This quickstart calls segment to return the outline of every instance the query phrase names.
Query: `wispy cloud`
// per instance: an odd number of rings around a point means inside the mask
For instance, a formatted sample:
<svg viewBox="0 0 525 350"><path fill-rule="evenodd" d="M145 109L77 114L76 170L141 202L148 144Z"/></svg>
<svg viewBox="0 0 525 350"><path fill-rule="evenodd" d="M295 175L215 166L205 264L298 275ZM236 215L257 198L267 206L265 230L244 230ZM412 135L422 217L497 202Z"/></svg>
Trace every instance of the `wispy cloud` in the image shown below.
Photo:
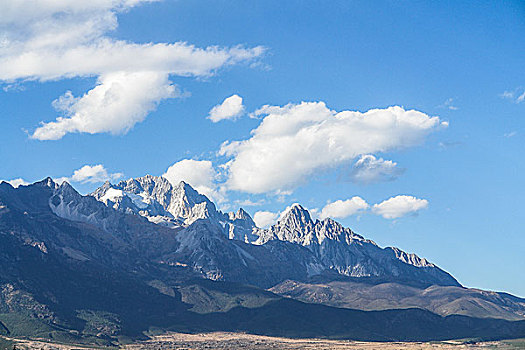
<svg viewBox="0 0 525 350"><path fill-rule="evenodd" d="M525 101L525 89L521 87L519 87L515 89L510 91L505 91L499 95L502 98L518 104L521 103Z"/></svg>
<svg viewBox="0 0 525 350"><path fill-rule="evenodd" d="M239 200L235 201L235 204L242 207L252 207L264 205L266 202L266 200L262 199L254 201L250 199L246 199L242 200Z"/></svg>
<svg viewBox="0 0 525 350"><path fill-rule="evenodd" d="M443 141L438 143L439 148L443 149L444 150L461 146L462 144L463 146L463 142L459 141Z"/></svg>
<svg viewBox="0 0 525 350"><path fill-rule="evenodd" d="M460 109L454 104L454 100L453 98L449 98L443 102L444 103L438 106L439 108L443 108L451 110L456 110Z"/></svg>

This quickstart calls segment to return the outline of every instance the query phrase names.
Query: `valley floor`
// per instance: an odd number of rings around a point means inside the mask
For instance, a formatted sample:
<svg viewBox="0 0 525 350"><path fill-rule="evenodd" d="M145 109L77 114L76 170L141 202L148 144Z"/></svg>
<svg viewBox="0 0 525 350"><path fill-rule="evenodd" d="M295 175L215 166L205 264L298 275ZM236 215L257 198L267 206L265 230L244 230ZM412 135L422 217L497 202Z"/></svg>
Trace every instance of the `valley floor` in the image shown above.
<svg viewBox="0 0 525 350"><path fill-rule="evenodd" d="M263 350L269 349L278 350L304 350L373 350L377 349L386 350L422 350L426 349L449 350L469 349L478 350L512 350L525 349L525 339L509 340L494 342L485 342L473 344L468 344L457 341L444 342L414 343L397 342L385 343L328 340L318 339L295 339L263 336L239 333L215 332L196 334L172 333L153 337L151 340L125 346L121 349L132 350L144 349L149 350L202 350L228 349ZM16 349L66 350L99 349L80 346L63 345L30 340L16 340Z"/></svg>

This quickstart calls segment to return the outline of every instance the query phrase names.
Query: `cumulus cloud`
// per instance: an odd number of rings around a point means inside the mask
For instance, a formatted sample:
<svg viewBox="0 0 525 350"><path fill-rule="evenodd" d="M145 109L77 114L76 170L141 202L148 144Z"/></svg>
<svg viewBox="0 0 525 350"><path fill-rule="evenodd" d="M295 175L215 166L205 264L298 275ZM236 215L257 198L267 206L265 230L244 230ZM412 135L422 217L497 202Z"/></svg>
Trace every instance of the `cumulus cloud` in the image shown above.
<svg viewBox="0 0 525 350"><path fill-rule="evenodd" d="M8 180L4 180L0 181L1 182L6 182L10 184L15 188L17 188L22 185L24 186L29 184L30 183L21 178L15 178L17 179Z"/></svg>
<svg viewBox="0 0 525 350"><path fill-rule="evenodd" d="M383 217L387 219L394 219L399 218L408 214L415 214L420 210L424 209L428 207L428 201L424 199L419 199L415 197L411 196L403 195L392 197L378 204L375 204L372 209L374 213Z"/></svg>
<svg viewBox="0 0 525 350"><path fill-rule="evenodd" d="M93 166L85 165L79 169L74 171L73 175L69 178L71 182L88 183L96 183L120 179L124 175L121 173L117 173L109 174L103 165L99 164Z"/></svg>
<svg viewBox="0 0 525 350"><path fill-rule="evenodd" d="M356 111L346 111L338 112L331 110L322 102L303 102L299 104L290 104L283 107L275 106L265 106L255 112L256 116L265 116L259 126L253 130L251 138L243 141L224 142L218 154L233 158L228 164L228 179L226 184L229 189L251 193L262 193L270 191L290 191L313 173L342 165L363 154L395 150L416 145L422 142L428 134L448 125L448 123L415 110L407 110L397 106L384 109L373 109L363 113Z"/></svg>
<svg viewBox="0 0 525 350"><path fill-rule="evenodd" d="M274 224L278 218L280 213L276 213L268 211L259 211L254 214L253 219L258 228L265 228L270 226Z"/></svg>
<svg viewBox="0 0 525 350"><path fill-rule="evenodd" d="M344 218L365 210L369 208L368 204L362 197L354 196L353 198L345 200L338 200L334 202L331 202L324 206L319 216L321 220L329 217L333 219Z"/></svg>
<svg viewBox="0 0 525 350"><path fill-rule="evenodd" d="M9 84L16 84L29 80L46 81L80 77L97 77L97 85L81 97L74 97L69 92L57 101L56 106L64 115L49 123L45 123L34 132L33 137L41 140L58 139L70 132L80 132L97 133L102 132L123 133L145 118L163 99L179 96L177 88L169 79L171 75L203 77L212 75L222 67L253 60L265 51L262 47L246 48L239 46L227 48L214 46L199 48L184 42L138 44L111 38L106 34L118 27L117 15L150 0L48 1L20 0L0 2L0 81ZM101 120L103 115L107 117L108 121Z"/></svg>
<svg viewBox="0 0 525 350"><path fill-rule="evenodd" d="M166 75L155 72L137 72L131 73L119 72L101 76L96 87L80 97L74 97L70 91L53 102L55 109L63 113L67 117L60 117L54 122L45 123L34 132L33 137L40 140L56 140L62 138L66 133L79 132L94 134L94 133L109 132L115 134L126 132L132 128L135 124L144 120L148 113L155 109L157 105L161 100L179 95L177 88L169 82Z"/></svg>
<svg viewBox="0 0 525 350"><path fill-rule="evenodd" d="M223 192L218 187L216 182L217 174L211 161L205 160L184 159L171 165L162 176L168 180L171 184L176 185L183 181L189 184L199 192L207 196L211 199L220 203L225 201Z"/></svg>
<svg viewBox="0 0 525 350"><path fill-rule="evenodd" d="M240 117L244 112L243 98L235 94L225 99L221 104L215 106L211 109L208 117L212 122L216 123L222 120L234 120Z"/></svg>
<svg viewBox="0 0 525 350"><path fill-rule="evenodd" d="M362 155L355 163L349 175L352 182L367 184L371 183L385 181L393 181L403 173L405 169L398 168L397 163L390 160L385 160L382 158L377 159L374 155Z"/></svg>

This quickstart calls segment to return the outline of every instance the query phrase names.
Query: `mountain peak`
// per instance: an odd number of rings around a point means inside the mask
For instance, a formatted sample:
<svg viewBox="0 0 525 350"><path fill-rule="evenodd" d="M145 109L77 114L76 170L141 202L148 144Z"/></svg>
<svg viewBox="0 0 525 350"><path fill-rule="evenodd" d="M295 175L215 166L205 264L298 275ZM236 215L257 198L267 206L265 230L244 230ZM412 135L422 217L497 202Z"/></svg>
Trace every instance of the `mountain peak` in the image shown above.
<svg viewBox="0 0 525 350"><path fill-rule="evenodd" d="M179 194L180 197L186 197L190 204L195 204L203 202L208 202L212 204L210 200L204 195L200 193L189 184L183 181L181 181L173 188L173 192Z"/></svg>
<svg viewBox="0 0 525 350"><path fill-rule="evenodd" d="M299 204L295 203L288 208L283 212L279 220L279 223L287 225L298 226L304 226L309 224L313 224L313 221L309 212L309 211Z"/></svg>
<svg viewBox="0 0 525 350"><path fill-rule="evenodd" d="M215 205L205 196L199 193L189 184L183 181L175 185L165 178L160 176L147 175L122 181L115 185L107 182L91 194L96 199L118 210L143 216L153 222L172 227L186 226L198 219L203 219L218 215Z"/></svg>
<svg viewBox="0 0 525 350"><path fill-rule="evenodd" d="M57 189L61 191L61 192L74 193L78 194L78 192L69 182L65 181L64 181L59 185L57 185Z"/></svg>
<svg viewBox="0 0 525 350"><path fill-rule="evenodd" d="M238 218L241 219L245 219L249 217L251 218L249 214L242 208L239 208L235 215L237 219Z"/></svg>
<svg viewBox="0 0 525 350"><path fill-rule="evenodd" d="M245 222L244 226L250 229L256 226L252 218L243 208L239 208L237 212L231 212L227 215L230 221L235 222Z"/></svg>
<svg viewBox="0 0 525 350"><path fill-rule="evenodd" d="M33 185L48 187L53 189L57 188L57 184L55 183L51 177L46 177L46 178L40 181L33 183Z"/></svg>

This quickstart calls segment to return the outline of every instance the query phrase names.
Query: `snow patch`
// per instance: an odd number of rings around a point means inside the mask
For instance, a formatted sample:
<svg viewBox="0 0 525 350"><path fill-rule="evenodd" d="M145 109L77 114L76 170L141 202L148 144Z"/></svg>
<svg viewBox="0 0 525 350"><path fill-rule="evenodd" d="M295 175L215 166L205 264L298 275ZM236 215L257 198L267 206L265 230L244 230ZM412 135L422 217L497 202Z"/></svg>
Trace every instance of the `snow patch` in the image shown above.
<svg viewBox="0 0 525 350"><path fill-rule="evenodd" d="M104 202L110 201L115 202L117 198L121 198L125 195L124 194L122 190L115 189L113 188L109 188L104 195L99 199Z"/></svg>

